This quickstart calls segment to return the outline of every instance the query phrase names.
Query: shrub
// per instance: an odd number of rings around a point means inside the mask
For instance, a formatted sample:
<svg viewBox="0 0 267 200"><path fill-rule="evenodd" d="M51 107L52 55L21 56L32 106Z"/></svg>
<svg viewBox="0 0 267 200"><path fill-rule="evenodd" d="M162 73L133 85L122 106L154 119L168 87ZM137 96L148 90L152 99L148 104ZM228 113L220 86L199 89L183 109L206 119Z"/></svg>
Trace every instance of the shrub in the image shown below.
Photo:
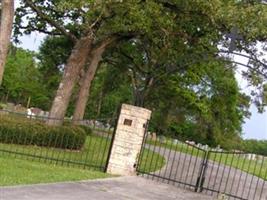
<svg viewBox="0 0 267 200"><path fill-rule="evenodd" d="M92 130L89 126L83 125L81 125L77 126L81 128L85 131L86 135L91 135L92 134Z"/></svg>
<svg viewBox="0 0 267 200"><path fill-rule="evenodd" d="M6 104L0 103L0 108L1 110L6 108Z"/></svg>
<svg viewBox="0 0 267 200"><path fill-rule="evenodd" d="M7 116L0 116L0 142L3 143L27 145L34 145L39 146L52 147L66 149L81 149L85 143L86 137L86 133L82 128L78 127L67 126L53 127L48 126L43 123L39 122L23 120L20 120L16 118L12 118Z"/></svg>

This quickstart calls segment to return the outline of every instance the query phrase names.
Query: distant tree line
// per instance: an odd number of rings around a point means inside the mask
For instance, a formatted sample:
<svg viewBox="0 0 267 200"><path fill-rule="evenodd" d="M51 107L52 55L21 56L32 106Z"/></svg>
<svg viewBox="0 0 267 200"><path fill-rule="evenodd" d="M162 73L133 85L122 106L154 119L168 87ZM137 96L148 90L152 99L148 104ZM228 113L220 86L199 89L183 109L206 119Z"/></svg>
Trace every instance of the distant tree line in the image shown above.
<svg viewBox="0 0 267 200"><path fill-rule="evenodd" d="M251 139L247 140L243 140L242 142L241 149L244 151L257 154L263 155L267 156L267 140L256 140Z"/></svg>

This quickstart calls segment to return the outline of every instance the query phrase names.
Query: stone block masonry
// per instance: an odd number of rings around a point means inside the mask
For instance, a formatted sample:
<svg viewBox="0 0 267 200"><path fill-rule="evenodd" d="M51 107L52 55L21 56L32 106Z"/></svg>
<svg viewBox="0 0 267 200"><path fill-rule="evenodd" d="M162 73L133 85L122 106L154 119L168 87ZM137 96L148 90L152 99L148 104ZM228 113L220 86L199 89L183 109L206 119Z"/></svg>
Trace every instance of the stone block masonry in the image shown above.
<svg viewBox="0 0 267 200"><path fill-rule="evenodd" d="M117 125L117 128L115 132L115 135L107 168L107 172L111 174L120 175L125 175L127 176L136 174L136 168L139 152L140 154L143 138L145 134L146 125L151 117L151 111L144 108L134 106L125 104L122 105Z"/></svg>

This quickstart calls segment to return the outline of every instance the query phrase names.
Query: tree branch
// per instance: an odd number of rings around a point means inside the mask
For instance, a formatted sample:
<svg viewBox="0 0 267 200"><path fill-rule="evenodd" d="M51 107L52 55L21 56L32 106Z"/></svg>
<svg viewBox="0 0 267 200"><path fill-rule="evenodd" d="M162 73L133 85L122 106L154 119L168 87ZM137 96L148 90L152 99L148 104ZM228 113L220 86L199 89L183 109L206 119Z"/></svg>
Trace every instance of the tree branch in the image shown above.
<svg viewBox="0 0 267 200"><path fill-rule="evenodd" d="M252 60L258 63L264 67L266 69L267 69L267 65L257 58L257 56L250 51L246 49L244 50L246 51L251 55L246 55L236 52L231 52L230 54L234 54L235 55L241 56ZM227 53L229 54L229 52L229 51L220 50L219 53Z"/></svg>
<svg viewBox="0 0 267 200"><path fill-rule="evenodd" d="M149 72L145 71L135 63L134 58L126 54L125 52L121 51L120 52L121 54L133 63L133 64L139 72L146 74Z"/></svg>
<svg viewBox="0 0 267 200"><path fill-rule="evenodd" d="M110 36L109 36L105 38L100 42L97 44L96 43L96 48L94 49L99 49L97 50L105 48L117 40L121 39L120 38L120 37L116 35L112 35Z"/></svg>
<svg viewBox="0 0 267 200"><path fill-rule="evenodd" d="M21 29L26 29L26 30L30 28L31 30L36 31L49 35L58 36L59 35L63 35L59 32L53 31L49 31L44 29L36 28L28 26L24 26L20 25L17 27Z"/></svg>
<svg viewBox="0 0 267 200"><path fill-rule="evenodd" d="M64 35L68 37L72 41L75 43L77 41L77 37L73 34L69 32L62 26L48 16L46 14L42 12L41 8L40 8L34 4L31 0L25 0L26 5L27 5L33 10L37 13L37 15L47 22L52 26L54 27Z"/></svg>

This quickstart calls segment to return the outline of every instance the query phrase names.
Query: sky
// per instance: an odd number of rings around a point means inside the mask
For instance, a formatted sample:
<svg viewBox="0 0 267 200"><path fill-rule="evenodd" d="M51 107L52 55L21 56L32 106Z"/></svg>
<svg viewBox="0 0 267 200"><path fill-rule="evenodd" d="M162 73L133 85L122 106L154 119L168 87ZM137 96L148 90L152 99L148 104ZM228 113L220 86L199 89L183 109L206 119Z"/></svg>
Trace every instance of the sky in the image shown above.
<svg viewBox="0 0 267 200"><path fill-rule="evenodd" d="M267 140L267 112L260 114L257 111L257 109L253 104L250 109L250 111L252 114L251 118L250 119L246 119L244 124L243 125L244 138L247 139L263 139Z"/></svg>
<svg viewBox="0 0 267 200"><path fill-rule="evenodd" d="M243 138L248 139L254 139L267 140L267 111L266 111L262 114L261 114L257 112L257 108L253 105L250 107L250 111L252 114L250 118L245 120L245 122L243 125ZM21 44L17 45L25 49L28 49L34 51L38 51L38 49L42 42L45 36L44 34L37 33L33 33L29 36L23 36L20 38ZM236 75L238 82L239 86L244 92L249 93L249 91L254 88L249 88L248 89L246 80L242 78L240 74L237 73ZM238 57L233 58L239 62L244 63L248 62L245 59Z"/></svg>
<svg viewBox="0 0 267 200"><path fill-rule="evenodd" d="M265 108L266 110L264 113L258 113L257 107L255 105L251 105L250 110L251 114L252 114L250 118L245 120L245 122L243 125L243 130L244 134L243 137L247 139L267 139L267 107ZM237 81L238 79L238 84L242 91L248 95L252 92L251 91L255 90L256 89L252 87L248 87L248 83L246 79L242 78L241 71L245 69L243 68L245 67L237 66L238 67L236 75ZM232 58L240 63L247 64L249 60L250 59L239 56L233 56ZM259 45L257 45L259 50L261 48L259 43ZM267 59L267 55L264 55L264 58Z"/></svg>

